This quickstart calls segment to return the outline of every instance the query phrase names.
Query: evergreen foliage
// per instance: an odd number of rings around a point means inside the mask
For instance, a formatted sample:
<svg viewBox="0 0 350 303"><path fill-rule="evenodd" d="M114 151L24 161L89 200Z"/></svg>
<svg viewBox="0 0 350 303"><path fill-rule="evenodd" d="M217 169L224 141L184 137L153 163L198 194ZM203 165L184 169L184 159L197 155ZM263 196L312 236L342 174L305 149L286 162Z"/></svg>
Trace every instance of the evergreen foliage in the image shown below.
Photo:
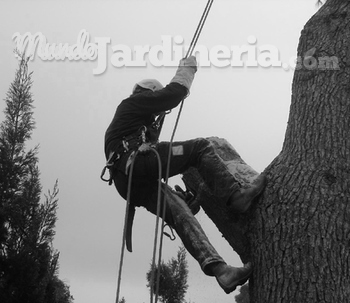
<svg viewBox="0 0 350 303"><path fill-rule="evenodd" d="M250 303L249 290L249 283L245 284L240 288L240 292L239 294L235 296L236 303Z"/></svg>
<svg viewBox="0 0 350 303"><path fill-rule="evenodd" d="M58 262L59 254L52 246L55 232L58 186L57 181L52 191L45 195L44 203L40 201L42 191L38 166L38 146L26 151L26 142L30 139L35 126L33 115L33 98L31 93L32 81L32 73L28 73L28 58L21 56L14 80L11 84L5 99L6 107L4 111L5 117L0 126L0 263L0 303L71 303L73 299L66 284L58 279Z"/></svg>
<svg viewBox="0 0 350 303"><path fill-rule="evenodd" d="M120 299L118 303L126 303L126 301L124 297L121 298L123 299Z"/></svg>
<svg viewBox="0 0 350 303"><path fill-rule="evenodd" d="M178 249L177 258L173 258L166 264L162 261L160 265L159 291L158 295L160 300L163 303L185 303L185 295L188 288L187 280L188 274L188 266L186 258L186 250L183 246ZM148 282L147 287L151 287L150 282L151 284L152 267L147 274L147 280ZM154 272L154 276L157 277L158 267L155 267ZM156 292L156 285L153 285L154 293Z"/></svg>

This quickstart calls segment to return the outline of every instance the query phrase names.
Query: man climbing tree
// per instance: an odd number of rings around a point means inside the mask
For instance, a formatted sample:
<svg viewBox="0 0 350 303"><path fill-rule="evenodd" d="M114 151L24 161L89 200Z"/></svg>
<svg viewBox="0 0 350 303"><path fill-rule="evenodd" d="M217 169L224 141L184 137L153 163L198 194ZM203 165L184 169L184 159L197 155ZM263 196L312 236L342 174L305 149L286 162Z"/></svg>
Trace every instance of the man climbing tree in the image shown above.
<svg viewBox="0 0 350 303"><path fill-rule="evenodd" d="M254 269L249 283L250 293L250 302L298 303L303 302L313 303L326 302L348 303L350 299L350 243L349 239L350 231L350 88L350 49L349 42L350 2L343 0L328 0L306 24L301 34L298 49L298 59L292 86L292 96L289 119L282 151L265 170L268 180L267 186L263 194L247 215L227 215L224 210L215 207L207 189L200 191L200 203L231 245L237 251L244 262L251 261ZM223 157L239 162L243 167L248 168L233 149L228 149L226 144L220 141L218 148L222 151ZM192 171L184 179L196 189L202 184L194 179L196 172ZM250 168L250 174L255 175L254 171Z"/></svg>
<svg viewBox="0 0 350 303"><path fill-rule="evenodd" d="M31 75L28 71L27 58L22 57L19 63L19 68L16 73L15 79L11 85L6 98L5 118L0 125L0 277L0 302L5 303L30 302L55 303L70 303L73 299L69 291L69 287L58 278L58 263L59 253L53 249L52 244L55 232L58 187L56 183L53 191L47 195L44 202L40 203L41 188L39 176L37 153L37 147L26 152L25 147L26 141L30 139L34 126L32 96L30 91L32 84Z"/></svg>
<svg viewBox="0 0 350 303"><path fill-rule="evenodd" d="M266 181L265 175L256 176L254 183L244 187L230 169L228 164L217 153L209 140L202 138L180 142L158 142L159 136L166 113L180 104L189 93L197 68L196 59L192 53L211 7L213 0L208 0L207 4L185 58L181 60L175 76L166 87L154 79L146 79L136 83L129 98L124 99L117 108L114 116L105 134L105 143L104 148L107 162L102 172L101 178L110 184L114 183L120 195L127 200L127 206L125 228L121 256L123 256L124 242L131 252L131 229L135 211L135 206L142 206L174 228L186 248L197 261L206 275L215 277L219 285L227 294L236 289L237 285L243 285L252 273L251 263L247 263L244 267L238 268L227 265L212 245L194 216L199 207L191 205L187 195L174 193L167 185L168 178L182 173L192 166L196 168L214 196L221 198L219 203L227 207L230 212L239 213L244 213L248 211L254 199L263 191ZM104 179L104 173L108 167L110 174L109 180ZM117 296L118 301L120 283L118 283ZM165 180L165 186L161 183L161 179Z"/></svg>
<svg viewBox="0 0 350 303"><path fill-rule="evenodd" d="M158 199L162 200L161 208L165 207L164 220L175 229L189 253L196 259L206 275L214 276L220 286L226 293L230 293L239 285L244 284L251 274L252 269L249 263L244 267L236 268L228 265L213 247L185 201L169 189L163 187L163 194L158 196L158 190L161 186L159 182L161 178L171 177L182 173L190 167L196 167L214 195L221 198L220 203L226 206L230 212L243 213L249 209L254 198L261 193L265 185L265 176L256 177L256 182L247 188L243 188L226 164L215 151L212 144L208 140L201 138L180 142L158 142L165 112L170 110L177 106L188 94L197 70L197 63L194 55L181 60L175 75L167 86L163 87L157 80L151 79L142 80L136 84L132 91L132 95L122 101L118 107L105 135L105 154L111 177L120 195L131 202L131 213L133 214L136 206L142 206L152 213L157 215ZM129 222L129 227L134 217L130 217ZM134 176L129 182L129 175ZM130 250L130 240L127 242Z"/></svg>

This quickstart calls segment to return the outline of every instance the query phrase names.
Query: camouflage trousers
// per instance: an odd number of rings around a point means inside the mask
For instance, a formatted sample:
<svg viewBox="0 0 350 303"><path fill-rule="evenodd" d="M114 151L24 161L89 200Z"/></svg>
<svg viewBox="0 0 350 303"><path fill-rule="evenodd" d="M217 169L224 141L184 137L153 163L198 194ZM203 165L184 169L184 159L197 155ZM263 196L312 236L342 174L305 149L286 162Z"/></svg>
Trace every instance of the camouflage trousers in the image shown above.
<svg viewBox="0 0 350 303"><path fill-rule="evenodd" d="M195 167L213 194L227 201L231 195L240 188L240 185L234 177L229 171L222 159L217 155L214 148L209 140L201 138L179 142L173 142L171 158L169 170L169 177L181 174L191 167ZM165 221L174 228L187 250L199 263L205 274L212 275L209 265L218 262L224 262L222 258L211 244L204 231L186 203L174 193L163 188L162 193L166 195L166 199L162 199L166 205ZM131 190L131 203L135 206L142 206L152 213L156 215L157 205L157 194L159 169L158 161L155 153L148 152L143 154L139 154L135 160ZM126 159L122 160L117 170L114 174L114 182L117 189L121 196L126 199L127 195L128 177L125 172ZM160 157L161 162L162 178L166 176L169 146L169 142L161 142L156 145L156 149Z"/></svg>

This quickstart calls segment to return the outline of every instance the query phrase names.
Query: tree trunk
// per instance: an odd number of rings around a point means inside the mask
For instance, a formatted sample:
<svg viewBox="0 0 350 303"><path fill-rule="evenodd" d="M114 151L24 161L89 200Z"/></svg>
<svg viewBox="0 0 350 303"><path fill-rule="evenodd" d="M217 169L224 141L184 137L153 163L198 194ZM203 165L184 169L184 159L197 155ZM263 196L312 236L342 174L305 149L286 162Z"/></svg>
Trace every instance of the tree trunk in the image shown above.
<svg viewBox="0 0 350 303"><path fill-rule="evenodd" d="M202 206L234 249L239 253L243 261L252 260L254 268L253 276L250 280L250 300L255 303L318 303L322 302L337 303L350 303L350 211L349 207L350 195L350 33L350 2L343 0L328 0L308 22L301 34L298 50L298 65L294 75L290 113L284 144L281 152L265 171L268 179L268 185L257 203L247 215L234 217L232 214L226 215L232 219L222 220L220 207L207 206L210 196L200 197ZM184 175L184 180L193 188L200 192L201 184L195 185L189 173Z"/></svg>

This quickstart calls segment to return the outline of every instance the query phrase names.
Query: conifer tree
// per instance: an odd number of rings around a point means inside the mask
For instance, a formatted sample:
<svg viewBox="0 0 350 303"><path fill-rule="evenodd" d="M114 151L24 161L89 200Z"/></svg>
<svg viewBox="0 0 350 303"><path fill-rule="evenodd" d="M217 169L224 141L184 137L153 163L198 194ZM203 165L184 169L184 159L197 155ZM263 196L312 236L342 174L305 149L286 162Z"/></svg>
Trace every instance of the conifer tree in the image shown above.
<svg viewBox="0 0 350 303"><path fill-rule="evenodd" d="M240 287L240 292L239 294L235 296L236 303L250 303L249 292L249 284L247 283Z"/></svg>
<svg viewBox="0 0 350 303"><path fill-rule="evenodd" d="M40 181L38 165L38 146L26 151L26 142L30 140L35 124L33 117L33 98L31 92L32 82L31 78L32 74L28 72L28 59L20 55L19 67L7 93L5 100L6 104L4 121L0 124L0 258L0 302L5 303L34 303L70 303L73 299L69 292L69 287L57 278L59 253L52 246L55 230L58 188L57 181L52 191L45 196L45 201L41 203L41 194L42 190Z"/></svg>
<svg viewBox="0 0 350 303"><path fill-rule="evenodd" d="M166 264L162 261L159 268L160 272L159 285L159 290L158 294L161 302L166 303L183 303L188 286L187 282L188 272L188 267L186 257L186 250L183 246L179 248L177 254L177 258L173 258ZM152 267L147 274L148 287L151 287L151 283ZM158 268L157 266L154 270L155 273L154 276L157 276ZM156 285L153 285L154 293L156 290Z"/></svg>

